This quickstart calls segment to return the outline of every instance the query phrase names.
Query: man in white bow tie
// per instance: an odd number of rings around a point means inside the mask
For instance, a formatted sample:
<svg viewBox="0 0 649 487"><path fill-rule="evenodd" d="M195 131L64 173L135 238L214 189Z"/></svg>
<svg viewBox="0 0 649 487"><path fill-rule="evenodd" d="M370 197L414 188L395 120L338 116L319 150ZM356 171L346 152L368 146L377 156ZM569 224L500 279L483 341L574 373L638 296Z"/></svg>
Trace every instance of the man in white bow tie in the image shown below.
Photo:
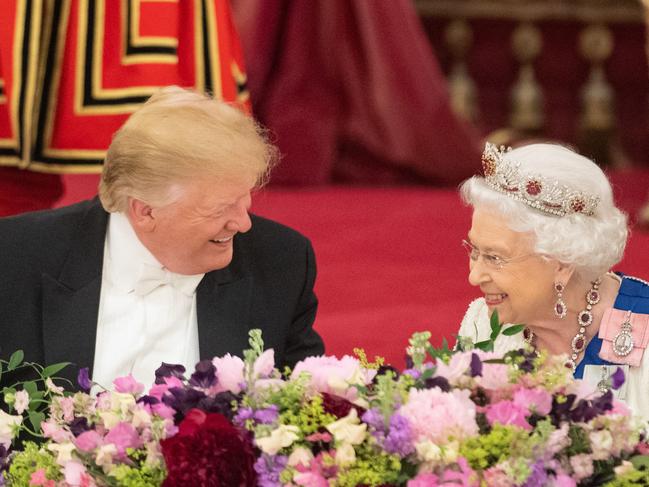
<svg viewBox="0 0 649 487"><path fill-rule="evenodd" d="M307 238L277 223L249 214L252 192L265 182L276 153L252 118L230 105L201 94L176 87L164 88L135 112L115 135L105 159L98 198L64 208L0 220L0 357L5 358L16 349L23 349L27 360L42 363L70 361L77 367L90 367L93 380L107 387L116 376L131 373L139 380L150 384L161 361L183 364L190 372L197 361L226 353L240 354L246 346L249 328L261 328L267 346L274 348L278 366L291 365L305 356L324 353L322 341L312 327L318 303L314 294L315 262L312 248ZM64 372L70 379L76 378L76 367Z"/></svg>

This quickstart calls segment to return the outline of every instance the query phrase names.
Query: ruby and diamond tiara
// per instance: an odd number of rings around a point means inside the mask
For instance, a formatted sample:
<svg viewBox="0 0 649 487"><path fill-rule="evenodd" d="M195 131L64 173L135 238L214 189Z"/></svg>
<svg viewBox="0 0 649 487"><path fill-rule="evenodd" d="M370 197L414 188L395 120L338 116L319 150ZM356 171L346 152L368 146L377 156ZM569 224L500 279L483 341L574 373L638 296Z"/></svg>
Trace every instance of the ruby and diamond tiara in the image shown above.
<svg viewBox="0 0 649 487"><path fill-rule="evenodd" d="M513 161L505 160L504 155L512 149L499 146L487 142L482 157L482 167L485 180L490 187L496 190L543 212L558 216L563 216L574 213L592 216L599 202L599 198L582 192L540 176L529 174L524 174L519 171L520 164Z"/></svg>

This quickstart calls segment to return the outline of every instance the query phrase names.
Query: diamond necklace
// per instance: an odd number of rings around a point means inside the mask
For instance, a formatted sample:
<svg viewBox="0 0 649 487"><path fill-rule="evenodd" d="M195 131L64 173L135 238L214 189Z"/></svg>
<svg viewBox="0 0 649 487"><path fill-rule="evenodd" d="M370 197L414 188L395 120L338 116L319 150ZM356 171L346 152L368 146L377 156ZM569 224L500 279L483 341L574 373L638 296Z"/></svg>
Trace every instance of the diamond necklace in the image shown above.
<svg viewBox="0 0 649 487"><path fill-rule="evenodd" d="M593 321L592 307L600 302L601 296L598 289L603 279L599 278L591 283L591 288L586 294L586 307L577 314L577 323L579 327L579 332L571 339L571 348L572 352L569 359L564 364L566 367L571 369L574 374L578 357L584 349L586 342L585 332L587 327L591 325ZM535 336L532 330L526 327L523 332L524 340L528 343L532 344L534 340Z"/></svg>

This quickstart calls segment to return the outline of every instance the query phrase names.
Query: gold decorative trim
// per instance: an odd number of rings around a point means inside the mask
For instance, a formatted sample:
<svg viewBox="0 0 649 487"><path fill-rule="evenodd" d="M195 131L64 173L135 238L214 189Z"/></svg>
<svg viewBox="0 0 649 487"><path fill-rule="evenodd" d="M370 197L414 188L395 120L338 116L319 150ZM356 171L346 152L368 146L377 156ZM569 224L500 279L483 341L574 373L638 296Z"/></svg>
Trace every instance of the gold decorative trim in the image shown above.
<svg viewBox="0 0 649 487"><path fill-rule="evenodd" d="M616 0L595 2L587 2L583 0L541 0L521 2L520 0L415 0L415 5L418 12L422 17L479 18L506 19L520 21L561 20L575 20L587 23L640 23L644 22L641 3L636 0Z"/></svg>

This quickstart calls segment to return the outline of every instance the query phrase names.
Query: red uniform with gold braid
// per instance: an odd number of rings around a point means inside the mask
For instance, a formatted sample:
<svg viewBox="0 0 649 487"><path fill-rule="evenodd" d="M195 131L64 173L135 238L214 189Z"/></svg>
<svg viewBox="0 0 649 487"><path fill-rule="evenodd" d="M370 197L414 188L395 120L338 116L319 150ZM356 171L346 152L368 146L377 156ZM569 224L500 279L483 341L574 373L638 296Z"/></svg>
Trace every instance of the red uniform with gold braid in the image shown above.
<svg viewBox="0 0 649 487"><path fill-rule="evenodd" d="M242 54L227 0L3 0L0 8L0 166L11 166L43 173L80 173L99 172L104 155L113 134L133 111L159 87L174 84L210 92L222 99L239 102L249 110ZM3 183L28 183L28 172L17 178L6 171L0 180L0 198L8 199Z"/></svg>

